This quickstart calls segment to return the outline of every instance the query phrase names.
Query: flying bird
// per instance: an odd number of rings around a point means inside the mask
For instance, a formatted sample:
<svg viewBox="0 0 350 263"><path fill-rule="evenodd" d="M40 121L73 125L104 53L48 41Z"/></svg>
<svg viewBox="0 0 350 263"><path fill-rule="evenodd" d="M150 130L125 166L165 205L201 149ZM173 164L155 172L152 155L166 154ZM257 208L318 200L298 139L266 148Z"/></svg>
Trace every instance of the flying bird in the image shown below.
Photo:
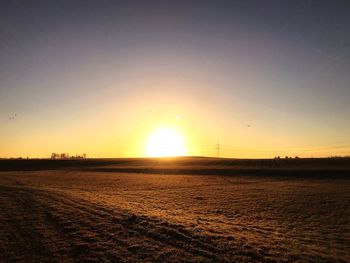
<svg viewBox="0 0 350 263"><path fill-rule="evenodd" d="M14 120L17 116L17 114L15 114L11 116L10 115L9 120Z"/></svg>

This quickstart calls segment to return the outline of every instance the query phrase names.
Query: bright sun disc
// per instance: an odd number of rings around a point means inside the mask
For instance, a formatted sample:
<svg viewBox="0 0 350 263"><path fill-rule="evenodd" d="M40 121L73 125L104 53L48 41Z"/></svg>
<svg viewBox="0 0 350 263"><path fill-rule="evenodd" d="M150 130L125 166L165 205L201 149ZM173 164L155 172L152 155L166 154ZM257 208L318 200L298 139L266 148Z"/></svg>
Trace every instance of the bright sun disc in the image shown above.
<svg viewBox="0 0 350 263"><path fill-rule="evenodd" d="M154 133L149 137L145 150L147 157L162 157L181 156L185 155L185 150L184 143L182 137L178 133L171 129L167 128L160 128Z"/></svg>

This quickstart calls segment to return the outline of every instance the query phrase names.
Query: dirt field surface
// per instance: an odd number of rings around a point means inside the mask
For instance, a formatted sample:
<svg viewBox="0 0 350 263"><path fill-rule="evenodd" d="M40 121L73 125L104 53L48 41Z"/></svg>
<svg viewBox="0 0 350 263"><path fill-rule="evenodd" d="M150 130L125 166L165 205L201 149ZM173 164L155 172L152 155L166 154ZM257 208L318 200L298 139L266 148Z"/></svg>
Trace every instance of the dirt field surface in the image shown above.
<svg viewBox="0 0 350 263"><path fill-rule="evenodd" d="M197 170L196 174L168 174L165 167L175 167L172 173L180 169L178 163L169 162L165 164L157 161L157 173L151 173L150 165L133 160L128 166L124 161L83 165L79 162L56 166L49 162L39 169L33 164L18 165L17 171L10 171L8 163L0 165L0 226L0 262L296 262L350 262L350 180L344 176L330 180L324 174L317 179L317 168L311 178L300 176L238 175L217 175L199 174L205 167L204 163L191 163L191 171ZM206 164L208 169L222 169L223 163ZM133 173L134 168L145 169L149 173ZM327 164L330 179L334 165ZM121 168L130 170L121 173Z"/></svg>

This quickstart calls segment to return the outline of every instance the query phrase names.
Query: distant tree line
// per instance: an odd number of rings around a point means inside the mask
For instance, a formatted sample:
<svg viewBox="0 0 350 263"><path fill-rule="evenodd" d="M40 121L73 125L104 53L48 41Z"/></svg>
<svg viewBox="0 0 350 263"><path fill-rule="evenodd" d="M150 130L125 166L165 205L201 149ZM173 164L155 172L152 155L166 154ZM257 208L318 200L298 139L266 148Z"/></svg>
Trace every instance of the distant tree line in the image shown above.
<svg viewBox="0 0 350 263"><path fill-rule="evenodd" d="M52 153L51 155L51 159L86 159L88 154L84 153L80 155L76 154L76 155L69 156L71 155L68 153Z"/></svg>
<svg viewBox="0 0 350 263"><path fill-rule="evenodd" d="M285 159L293 159L293 157L285 156ZM273 158L275 159L281 159L281 157L280 156L276 156L276 157ZM297 156L294 157L295 159L299 159L299 157Z"/></svg>

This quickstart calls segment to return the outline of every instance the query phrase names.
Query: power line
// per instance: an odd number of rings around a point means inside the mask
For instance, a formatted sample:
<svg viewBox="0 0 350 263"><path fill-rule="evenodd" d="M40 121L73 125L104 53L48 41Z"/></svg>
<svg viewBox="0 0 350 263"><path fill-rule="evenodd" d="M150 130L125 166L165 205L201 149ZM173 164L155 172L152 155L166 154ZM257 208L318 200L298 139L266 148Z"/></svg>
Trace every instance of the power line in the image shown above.
<svg viewBox="0 0 350 263"><path fill-rule="evenodd" d="M338 141L336 142L330 142L322 144L301 145L289 146L261 147L262 146L252 147L253 146L245 147L239 147L231 145L225 145L225 153L227 149L230 152L234 150L239 152L262 153L273 153L294 152L309 153L314 152L318 152L329 151L329 153L335 151L339 151L348 152L350 149L350 141ZM221 152L224 146L218 142L212 147L201 147L202 155L206 152L216 151L216 156L219 157L221 156Z"/></svg>
<svg viewBox="0 0 350 263"><path fill-rule="evenodd" d="M215 145L217 146L215 148L217 151L217 157L220 157L220 152L221 146L219 142Z"/></svg>

